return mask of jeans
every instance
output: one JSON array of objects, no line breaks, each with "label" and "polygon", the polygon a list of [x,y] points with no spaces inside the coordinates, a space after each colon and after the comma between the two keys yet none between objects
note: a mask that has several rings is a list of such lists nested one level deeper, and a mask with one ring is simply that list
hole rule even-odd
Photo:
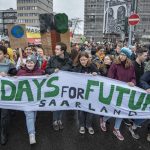
[{"label": "jeans", "polygon": [[35,134],[35,125],[37,112],[31,111],[25,111],[24,114],[25,112],[26,120],[26,124],[29,136],[31,134]]},{"label": "jeans", "polygon": [[92,127],[92,124],[93,114],[82,111],[78,111],[79,125],[81,127],[86,127],[87,128]]},{"label": "jeans", "polygon": [[56,121],[61,120],[62,122],[63,111],[54,111],[53,114],[53,122]]},{"label": "jeans", "polygon": [[139,126],[140,125],[146,121],[146,119],[135,119],[134,121],[135,125]]},{"label": "jeans", "polygon": [[[114,128],[116,129],[120,129],[121,124],[123,119],[121,118],[115,118],[115,123]],[[103,119],[105,122],[112,117],[103,117]]]}]

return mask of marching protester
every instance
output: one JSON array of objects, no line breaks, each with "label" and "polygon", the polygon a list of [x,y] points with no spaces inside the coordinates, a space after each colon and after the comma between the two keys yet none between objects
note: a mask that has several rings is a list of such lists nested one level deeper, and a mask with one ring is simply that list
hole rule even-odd
[{"label": "marching protester", "polygon": [[[145,67],[144,63],[147,58],[148,52],[146,48],[142,47],[138,49],[137,48],[136,55],[136,59],[133,63],[135,70],[136,82],[136,86],[140,87],[140,79],[141,77],[144,73],[144,67]],[[133,138],[138,139],[141,137],[137,134],[137,129],[138,129],[137,127],[141,125],[145,120],[143,119],[135,119],[131,124],[129,127],[129,130]]]},{"label": "marching protester", "polygon": [[134,46],[130,46],[131,52],[132,50],[131,60],[134,61],[136,60],[136,56],[138,56],[136,54],[137,48],[134,44]]},{"label": "marching protester", "polygon": [[[130,50],[129,52],[127,48],[122,48],[120,52],[119,56],[114,62],[111,66],[108,73],[108,77],[111,78],[121,81],[129,83],[127,84],[132,87],[136,85],[135,71],[132,63],[130,59]],[[115,121],[115,125],[113,131],[114,135],[120,140],[124,140],[124,138],[120,131],[120,127],[123,119],[121,118],[116,118]],[[111,118],[109,117],[101,117],[100,120],[100,126],[102,130],[103,131],[107,131],[106,125],[106,121]]]},{"label": "marching protester", "polygon": [[[89,58],[89,54],[86,52],[80,52],[78,56],[77,57],[74,62],[74,66],[73,71],[78,73],[91,74],[94,76],[97,75],[98,70],[97,70],[96,66],[91,63]],[[94,115],[90,113],[82,111],[78,111],[79,127],[79,133],[84,134],[85,134],[85,126],[88,130],[89,134],[94,134],[94,130],[92,126],[92,122],[93,118]]]},{"label": "marching protester", "polygon": [[[26,65],[19,70],[17,74],[17,76],[36,76],[43,75],[44,73],[44,71],[43,70],[39,68],[37,61],[37,59],[35,55],[29,55],[26,60]],[[29,140],[30,144],[34,144],[36,143],[35,134],[35,128],[36,116],[37,112],[33,111],[25,111],[24,114],[25,112],[26,119],[26,123],[29,136]]]},{"label": "marching protester", "polygon": [[121,49],[123,46],[123,44],[119,42],[120,43],[117,43],[114,47],[114,51],[111,52],[111,55],[115,56],[113,57],[118,57],[120,53]]},{"label": "marching protester", "polygon": [[[12,64],[11,60],[10,60],[4,56],[7,54],[7,48],[1,45],[0,46],[0,77],[3,78],[3,77],[16,75],[17,71],[14,65],[15,64]],[[3,146],[4,145],[7,143],[8,139],[8,133],[9,117],[9,111],[6,109],[0,109],[0,142]]]},{"label": "marching protester", "polygon": [[47,63],[46,56],[44,54],[44,50],[42,48],[38,47],[36,48],[37,50],[37,60],[40,68],[44,70],[46,69]]},{"label": "marching protester", "polygon": [[107,55],[104,57],[104,61],[103,64],[100,65],[99,70],[102,76],[106,76],[106,78],[109,70],[109,69],[113,62],[114,58],[112,55]]},{"label": "marching protester", "polygon": [[10,46],[10,42],[8,41],[4,41],[4,45],[7,49],[7,53],[5,57],[8,57],[6,58],[10,59],[10,61],[14,64],[15,63],[14,60],[13,55],[13,51],[11,47]]},{"label": "marching protester", "polygon": [[17,69],[20,69],[20,67],[24,67],[26,62],[26,58],[31,55],[33,54],[32,49],[32,47],[26,47],[24,50],[20,49],[19,48],[19,53],[20,57],[18,59],[16,66]]},{"label": "marching protester", "polygon": [[[47,75],[48,74],[56,73],[60,70],[65,71],[69,71],[72,67],[72,62],[66,50],[67,50],[67,48],[66,44],[65,44],[61,42],[60,42],[56,44],[55,51],[55,55],[50,58],[47,64],[46,70],[45,70]],[[62,119],[63,115],[63,111],[54,111],[53,114],[53,129],[57,131],[63,129],[63,124]]]},{"label": "marching protester", "polygon": [[95,57],[94,55],[93,58],[93,63],[94,61],[96,65],[97,63],[97,67],[99,67],[99,65],[103,63],[105,55],[105,51],[103,47],[104,46],[99,46],[96,51]]},{"label": "marching protester", "polygon": [[[146,71],[141,78],[141,82],[140,83],[141,87],[147,91],[147,93],[149,93],[150,94],[150,64],[148,68],[149,68],[149,70]],[[148,128],[148,132],[147,141],[149,141],[150,143],[150,124],[149,122]]]}]

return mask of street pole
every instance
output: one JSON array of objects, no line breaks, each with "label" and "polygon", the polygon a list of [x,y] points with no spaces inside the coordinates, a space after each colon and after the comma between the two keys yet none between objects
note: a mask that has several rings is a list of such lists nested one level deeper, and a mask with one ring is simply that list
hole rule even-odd
[{"label": "street pole", "polygon": [[[129,32],[129,37],[128,48],[131,44],[132,46],[132,39],[133,33],[135,29],[135,27],[130,25]],[[133,0],[132,4],[131,2],[132,7],[131,5],[130,15],[133,13],[137,13],[137,1],[139,0]]]}]

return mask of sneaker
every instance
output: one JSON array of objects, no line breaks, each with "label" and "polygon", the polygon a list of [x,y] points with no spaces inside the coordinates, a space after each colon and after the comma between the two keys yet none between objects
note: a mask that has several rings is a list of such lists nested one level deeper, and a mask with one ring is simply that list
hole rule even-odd
[{"label": "sneaker", "polygon": [[114,129],[113,132],[116,137],[121,141],[125,140],[124,139],[123,135],[120,133],[119,129]]},{"label": "sneaker", "polygon": [[88,130],[89,134],[93,135],[94,133],[94,129],[91,127],[89,127]]},{"label": "sneaker", "polygon": [[106,123],[103,119],[103,117],[101,117],[100,120],[100,126],[102,131],[106,132],[107,131],[106,124]]},{"label": "sneaker", "polygon": [[135,132],[137,131],[133,129],[131,125],[129,128],[129,131],[134,139],[138,139],[136,140],[140,139],[140,136]]},{"label": "sneaker", "polygon": [[62,121],[60,120],[58,120],[59,129],[62,130],[64,128],[63,125]]},{"label": "sneaker", "polygon": [[147,139],[148,142],[150,142],[150,134],[148,134]]},{"label": "sneaker", "polygon": [[141,128],[143,126],[137,125],[133,122],[132,128],[135,130],[138,128]]},{"label": "sneaker", "polygon": [[129,119],[124,119],[124,123],[128,126],[132,126],[133,124],[133,120]]},{"label": "sneaker", "polygon": [[29,140],[30,144],[35,144],[36,142],[35,138],[35,134],[30,134],[29,136]]},{"label": "sneaker", "polygon": [[59,130],[59,126],[57,121],[54,121],[53,124],[53,128],[56,132],[57,131]]},{"label": "sneaker", "polygon": [[79,132],[81,134],[85,134],[85,127],[80,127]]}]

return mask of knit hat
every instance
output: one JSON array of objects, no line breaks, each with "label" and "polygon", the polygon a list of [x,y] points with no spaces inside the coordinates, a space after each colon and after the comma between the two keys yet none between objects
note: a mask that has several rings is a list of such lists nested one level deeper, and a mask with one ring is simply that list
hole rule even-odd
[{"label": "knit hat", "polygon": [[121,53],[125,55],[129,58],[131,57],[132,53],[132,52],[129,48],[123,47],[120,52]]},{"label": "knit hat", "polygon": [[26,62],[29,61],[33,61],[35,65],[37,62],[37,57],[34,55],[29,55],[26,60]]}]

